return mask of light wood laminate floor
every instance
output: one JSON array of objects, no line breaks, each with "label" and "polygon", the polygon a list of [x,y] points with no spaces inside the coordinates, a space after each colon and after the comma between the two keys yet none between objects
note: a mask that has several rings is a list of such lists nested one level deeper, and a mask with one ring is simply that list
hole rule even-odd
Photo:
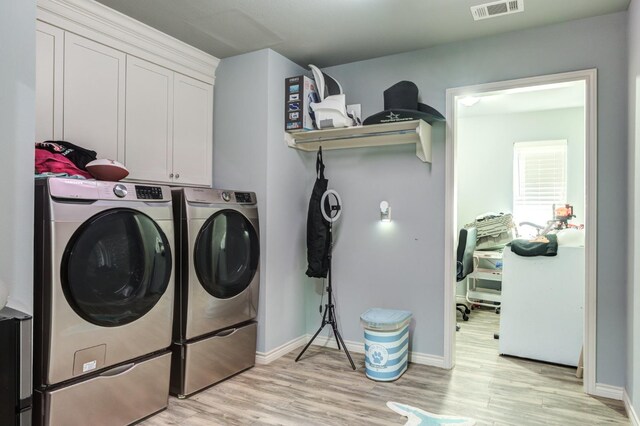
[{"label": "light wood laminate floor", "polygon": [[457,334],[457,366],[451,371],[411,363],[405,374],[397,381],[388,383],[372,381],[365,376],[363,354],[353,354],[358,370],[352,371],[344,354],[335,350],[312,346],[299,363],[294,362],[297,350],[266,366],[257,366],[185,400],[170,397],[169,408],[144,422],[145,426],[168,425],[258,425],[269,424],[300,425],[381,425],[404,424],[406,420],[386,407],[386,401],[395,401],[415,406],[435,413],[466,416],[476,419],[478,425],[573,425],[629,424],[622,402],[588,396],[582,393],[582,382],[574,377],[575,369],[498,355],[498,342],[492,338],[498,328],[499,316],[489,310],[473,310],[469,323],[460,321],[461,329]]}]

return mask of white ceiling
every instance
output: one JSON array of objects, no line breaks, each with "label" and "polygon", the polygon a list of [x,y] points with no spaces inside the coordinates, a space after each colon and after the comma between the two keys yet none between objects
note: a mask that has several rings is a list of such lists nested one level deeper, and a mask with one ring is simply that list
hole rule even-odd
[{"label": "white ceiling", "polygon": [[468,117],[509,114],[579,107],[585,107],[585,82],[571,82],[548,85],[526,87],[478,96],[478,102],[471,106],[464,106],[458,99],[458,117]]},{"label": "white ceiling", "polygon": [[271,48],[303,66],[311,63],[324,67],[424,48],[448,42],[463,40],[626,10],[631,0],[524,0],[524,12],[474,22],[469,7],[487,2],[482,0],[97,0],[108,6],[158,29],[219,58],[223,58],[264,48]]}]

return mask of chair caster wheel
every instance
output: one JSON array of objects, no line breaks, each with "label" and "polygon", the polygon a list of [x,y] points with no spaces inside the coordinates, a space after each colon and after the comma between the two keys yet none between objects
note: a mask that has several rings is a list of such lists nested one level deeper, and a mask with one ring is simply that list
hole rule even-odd
[{"label": "chair caster wheel", "polygon": [[463,321],[467,321],[469,320],[469,316],[465,314],[462,316],[463,320]]},{"label": "chair caster wheel", "polygon": [[465,312],[466,314],[470,314],[471,312],[472,311],[468,308],[465,308]]}]

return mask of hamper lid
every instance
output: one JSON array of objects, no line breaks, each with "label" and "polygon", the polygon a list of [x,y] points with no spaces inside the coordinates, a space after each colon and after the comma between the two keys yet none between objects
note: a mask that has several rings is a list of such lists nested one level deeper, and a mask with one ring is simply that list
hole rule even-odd
[{"label": "hamper lid", "polygon": [[370,308],[360,316],[362,322],[366,327],[373,328],[383,329],[398,328],[408,322],[413,315],[410,311],[379,308]]}]

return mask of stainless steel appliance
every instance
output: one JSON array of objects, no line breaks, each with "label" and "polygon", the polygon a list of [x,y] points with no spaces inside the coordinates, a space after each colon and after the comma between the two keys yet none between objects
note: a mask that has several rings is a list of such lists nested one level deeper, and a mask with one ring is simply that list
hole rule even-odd
[{"label": "stainless steel appliance", "polygon": [[176,235],[176,290],[172,353],[171,393],[180,397],[184,397],[255,365],[256,335],[257,325],[255,319],[257,314],[260,276],[259,272],[260,250],[258,222],[258,212],[255,193],[194,188],[181,188],[172,190]]},{"label": "stainless steel appliance", "polygon": [[32,376],[31,371],[31,349],[32,317],[9,307],[0,310],[0,423],[4,425],[27,426],[31,425]]},{"label": "stainless steel appliance", "polygon": [[36,182],[35,195],[34,306],[34,420],[36,424],[122,424],[131,423],[166,408],[168,395],[172,314],[174,293],[172,252],[173,226],[171,195],[168,187],[125,183],[52,178]]}]

